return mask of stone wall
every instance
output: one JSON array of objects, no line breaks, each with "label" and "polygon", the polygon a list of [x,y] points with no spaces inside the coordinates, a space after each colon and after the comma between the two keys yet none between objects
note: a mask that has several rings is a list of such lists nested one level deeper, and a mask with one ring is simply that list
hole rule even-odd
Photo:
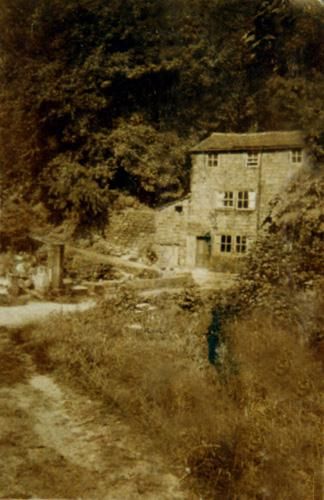
[{"label": "stone wall", "polygon": [[146,258],[154,242],[155,228],[155,214],[154,210],[144,206],[137,208],[128,208],[116,213],[113,213],[109,221],[109,224],[105,232],[105,239],[112,255],[122,256],[123,255],[130,255],[135,258],[143,257]]},{"label": "stone wall", "polygon": [[293,177],[297,175],[303,165],[307,165],[309,161],[305,152],[304,151],[302,164],[291,162],[291,151],[277,151],[275,152],[264,152],[262,156],[261,171],[260,196],[260,226],[265,218],[269,213],[269,202],[275,198],[275,196],[283,192]]},{"label": "stone wall", "polygon": [[185,267],[186,263],[186,241],[188,229],[188,218],[190,202],[187,198],[169,204],[156,211],[155,219],[156,225],[155,243],[154,248],[159,258],[158,263],[162,269],[174,269],[180,267]]}]

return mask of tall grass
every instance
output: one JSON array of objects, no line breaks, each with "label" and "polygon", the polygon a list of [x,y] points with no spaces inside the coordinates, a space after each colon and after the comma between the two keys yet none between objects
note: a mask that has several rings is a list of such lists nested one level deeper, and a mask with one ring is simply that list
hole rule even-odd
[{"label": "tall grass", "polygon": [[207,345],[204,337],[210,318],[205,308],[186,310],[167,299],[151,301],[155,309],[137,309],[135,295],[102,302],[96,309],[77,315],[55,318],[35,332],[29,343],[47,346],[47,353],[56,369],[83,386],[87,391],[100,397],[123,416],[130,424],[151,437],[153,445],[170,456],[187,470],[187,478],[193,489],[212,499],[311,499],[317,487],[316,476],[320,462],[320,453],[322,369],[305,341],[297,341],[298,332],[289,330],[285,323],[271,317],[267,311],[258,310],[247,319],[233,320],[225,329],[226,345],[222,366],[216,369],[207,363]]}]

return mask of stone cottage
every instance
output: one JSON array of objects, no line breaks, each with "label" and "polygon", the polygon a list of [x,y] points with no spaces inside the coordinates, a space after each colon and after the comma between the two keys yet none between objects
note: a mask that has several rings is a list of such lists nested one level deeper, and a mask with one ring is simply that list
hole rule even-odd
[{"label": "stone cottage", "polygon": [[214,133],[191,149],[192,164],[190,193],[187,197],[160,208],[156,215],[156,224],[155,247],[161,267],[167,269],[193,269],[199,267],[223,271],[237,269],[241,259],[248,251],[269,212],[269,202],[286,187],[289,181],[307,161],[303,136],[299,131],[239,134],[229,133]]}]

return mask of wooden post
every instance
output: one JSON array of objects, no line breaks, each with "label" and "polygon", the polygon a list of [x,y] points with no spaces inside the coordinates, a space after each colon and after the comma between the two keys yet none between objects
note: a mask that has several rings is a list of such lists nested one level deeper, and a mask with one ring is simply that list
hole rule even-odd
[{"label": "wooden post", "polygon": [[64,249],[64,244],[58,243],[52,243],[48,245],[48,266],[50,286],[53,289],[58,289],[62,287],[63,279],[63,271]]}]

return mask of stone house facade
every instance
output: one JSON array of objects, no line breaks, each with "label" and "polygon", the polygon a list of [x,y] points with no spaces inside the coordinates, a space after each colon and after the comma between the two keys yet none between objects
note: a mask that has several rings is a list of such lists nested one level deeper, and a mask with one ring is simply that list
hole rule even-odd
[{"label": "stone house facade", "polygon": [[223,271],[237,269],[241,260],[256,239],[257,234],[268,214],[270,201],[284,190],[290,180],[308,161],[302,134],[296,130],[290,132],[272,132],[237,134],[214,133],[191,149],[192,166],[190,194],[183,199],[162,207],[157,211],[156,220],[155,248],[161,267],[167,269],[193,269],[199,267]]}]

